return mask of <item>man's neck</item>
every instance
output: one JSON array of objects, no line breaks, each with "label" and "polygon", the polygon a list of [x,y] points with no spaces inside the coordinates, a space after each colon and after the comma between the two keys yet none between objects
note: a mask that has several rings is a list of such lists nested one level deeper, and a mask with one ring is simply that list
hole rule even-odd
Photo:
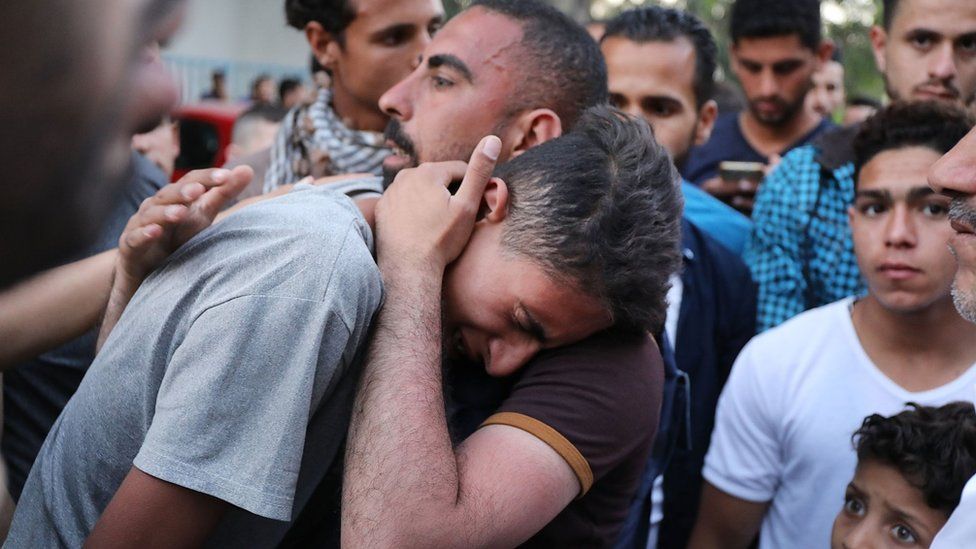
[{"label": "man's neck", "polygon": [[821,123],[822,117],[803,109],[792,119],[781,125],[773,126],[762,123],[747,109],[739,114],[739,125],[745,139],[757,152],[766,157],[776,154],[780,155],[788,148],[814,129]]},{"label": "man's neck", "polygon": [[378,109],[376,105],[366,105],[361,102],[341,86],[333,85],[332,107],[339,118],[351,130],[382,132],[386,127],[389,118]]},{"label": "man's neck", "polygon": [[906,313],[896,312],[886,308],[871,295],[855,303],[852,314],[853,325],[862,346],[875,365],[888,377],[905,389],[912,392],[929,390],[946,384],[959,377],[976,362],[976,325],[966,321],[957,313],[949,296],[945,297],[922,310]]}]

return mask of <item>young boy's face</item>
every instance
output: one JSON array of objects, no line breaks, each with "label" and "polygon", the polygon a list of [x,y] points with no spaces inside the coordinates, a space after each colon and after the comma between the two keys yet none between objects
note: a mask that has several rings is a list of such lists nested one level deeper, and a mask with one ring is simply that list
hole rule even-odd
[{"label": "young boy's face", "polygon": [[936,534],[944,525],[948,518],[944,512],[929,507],[925,502],[922,491],[910,484],[897,469],[891,466],[873,461],[858,463],[854,476],[846,491],[843,506],[834,523],[831,538],[831,549],[929,547]]},{"label": "young boy's face", "polygon": [[860,173],[854,205],[850,209],[849,221],[858,264],[872,296],[888,309],[903,313],[920,311],[941,300],[948,301],[954,272],[954,262],[946,244],[953,233],[947,219],[949,198],[932,192],[926,182],[927,173],[940,156],[936,151],[923,147],[908,147],[881,152],[864,165]]}]

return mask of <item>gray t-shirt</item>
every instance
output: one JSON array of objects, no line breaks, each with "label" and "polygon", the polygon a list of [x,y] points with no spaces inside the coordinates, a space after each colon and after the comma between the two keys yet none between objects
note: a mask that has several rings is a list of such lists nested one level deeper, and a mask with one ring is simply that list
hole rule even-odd
[{"label": "gray t-shirt", "polygon": [[299,512],[333,460],[344,437],[351,408],[360,351],[364,348],[370,321],[382,302],[381,278],[371,254],[372,232],[350,199],[327,188],[308,188],[244,209],[198,235],[178,251],[141,286],[45,442],[22,494],[7,545],[14,547],[80,547],[133,465],[150,475],[233,504],[211,539],[211,545],[259,547],[277,544]]}]

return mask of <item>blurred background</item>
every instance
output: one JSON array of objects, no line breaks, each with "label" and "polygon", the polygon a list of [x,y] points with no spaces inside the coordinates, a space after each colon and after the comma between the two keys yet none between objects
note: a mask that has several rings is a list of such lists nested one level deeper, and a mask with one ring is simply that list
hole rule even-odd
[{"label": "blurred background", "polygon": [[[214,71],[224,72],[229,98],[244,100],[251,94],[251,85],[259,75],[266,75],[277,81],[288,77],[310,82],[307,45],[302,34],[286,26],[281,0],[192,0],[182,33],[164,49],[164,59],[178,75],[182,84],[184,102],[196,101],[211,88]],[[866,30],[875,20],[880,0],[823,0],[822,11],[826,33],[842,50],[848,96],[863,95],[881,99],[883,95],[883,83],[874,67]],[[726,14],[732,0],[548,0],[553,4],[583,23],[604,20],[625,9],[646,4],[657,4],[687,9],[706,21],[715,35],[723,53],[718,58],[727,63],[728,34]],[[444,0],[445,8],[450,16],[464,7],[471,0]],[[722,67],[720,79],[733,81],[727,67]]]}]

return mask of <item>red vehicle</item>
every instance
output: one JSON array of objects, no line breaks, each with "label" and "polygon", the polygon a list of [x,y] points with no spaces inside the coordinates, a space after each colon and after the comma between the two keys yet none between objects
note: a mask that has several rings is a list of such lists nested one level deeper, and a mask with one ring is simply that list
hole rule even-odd
[{"label": "red vehicle", "polygon": [[173,119],[179,122],[180,134],[180,155],[176,158],[173,181],[177,180],[191,170],[222,166],[226,160],[226,150],[232,139],[233,126],[238,116],[249,107],[246,103],[228,103],[212,101],[206,101],[179,106],[172,114]]}]

